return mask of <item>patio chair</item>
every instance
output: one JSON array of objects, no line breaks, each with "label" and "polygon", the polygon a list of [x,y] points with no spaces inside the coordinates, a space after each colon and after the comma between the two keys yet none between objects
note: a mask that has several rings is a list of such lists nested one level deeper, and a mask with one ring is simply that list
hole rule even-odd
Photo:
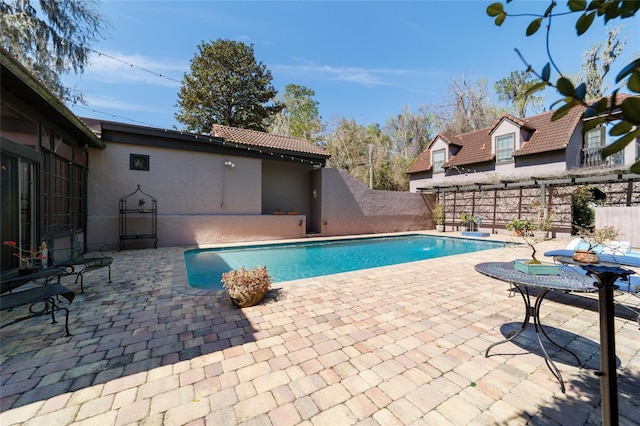
[{"label": "patio chair", "polygon": [[[54,225],[46,228],[43,234],[47,243],[49,263],[53,266],[71,268],[69,275],[76,275],[76,283],[80,280],[81,293],[84,293],[83,276],[85,272],[102,268],[108,268],[108,279],[110,283],[112,282],[111,275],[111,266],[113,258],[104,254],[103,251],[108,249],[108,245],[103,243],[93,244],[83,244],[83,231],[67,225]],[[89,250],[94,246],[98,248],[95,250]]]},{"label": "patio chair", "polygon": [[[640,253],[632,251],[630,243],[625,241],[614,241],[605,246],[600,246],[595,248],[601,261],[618,265],[625,267],[640,268]],[[632,296],[633,298],[626,298],[627,302],[633,304],[633,300],[640,300],[640,276],[636,275],[630,275],[623,279],[616,280],[616,296],[619,301],[619,296]],[[589,246],[582,239],[576,238],[569,243],[565,249],[556,250],[545,252],[544,255],[548,257],[553,257],[554,261],[560,261],[561,258],[566,257],[570,258],[573,254],[575,250],[585,249]],[[622,307],[634,313],[639,326],[640,326],[640,303],[635,303],[635,307],[629,307],[623,303],[619,303]],[[584,271],[580,268],[575,268],[579,271]]]}]

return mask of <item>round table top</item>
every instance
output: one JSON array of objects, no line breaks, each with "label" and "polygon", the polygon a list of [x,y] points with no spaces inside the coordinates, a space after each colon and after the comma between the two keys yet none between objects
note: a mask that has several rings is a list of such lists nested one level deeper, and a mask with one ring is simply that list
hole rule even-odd
[{"label": "round table top", "polygon": [[478,272],[496,279],[518,285],[522,285],[532,287],[572,292],[595,292],[598,290],[595,286],[596,280],[592,277],[586,275],[575,271],[575,269],[568,267],[561,267],[558,275],[536,275],[524,273],[514,269],[513,262],[488,262],[478,264],[474,267]]}]

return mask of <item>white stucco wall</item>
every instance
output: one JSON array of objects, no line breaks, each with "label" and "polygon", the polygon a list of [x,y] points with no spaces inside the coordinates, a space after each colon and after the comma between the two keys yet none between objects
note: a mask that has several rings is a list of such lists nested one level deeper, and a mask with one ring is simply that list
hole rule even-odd
[{"label": "white stucco wall", "polygon": [[638,151],[638,143],[636,138],[636,141],[633,141],[627,145],[624,149],[624,165],[629,167],[635,163],[639,159],[636,155]]}]

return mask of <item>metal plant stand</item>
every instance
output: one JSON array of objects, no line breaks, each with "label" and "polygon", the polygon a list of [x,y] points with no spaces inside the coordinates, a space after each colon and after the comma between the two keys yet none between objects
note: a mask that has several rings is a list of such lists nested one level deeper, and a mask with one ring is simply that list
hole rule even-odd
[{"label": "metal plant stand", "polygon": [[120,199],[119,242],[119,249],[123,251],[125,241],[130,240],[152,239],[154,248],[157,248],[158,237],[157,232],[157,200],[153,197],[142,190],[139,184],[136,190]]}]

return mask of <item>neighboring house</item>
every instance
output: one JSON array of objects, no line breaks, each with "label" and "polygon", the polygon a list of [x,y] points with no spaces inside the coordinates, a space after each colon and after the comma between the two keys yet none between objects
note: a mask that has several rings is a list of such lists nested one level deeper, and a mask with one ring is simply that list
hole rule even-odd
[{"label": "neighboring house", "polygon": [[582,168],[605,167],[616,169],[628,169],[639,155],[639,142],[628,144],[625,150],[603,160],[600,154],[608,142],[606,138],[606,127],[599,127],[583,134],[582,118],[583,108],[577,106],[559,120],[551,121],[552,111],[522,119],[506,114],[500,118],[489,128],[458,135],[437,134],[427,148],[407,170],[410,180],[410,191],[415,192],[426,188],[469,183],[480,184],[558,175],[565,175],[568,171]]},{"label": "neighboring house", "polygon": [[[88,146],[98,152],[106,147],[93,133],[43,85],[27,70],[7,53],[4,49],[0,48],[1,75],[0,108],[1,218],[0,241],[14,241],[25,250],[36,249],[40,244],[42,229],[46,226],[54,224],[69,224],[82,229],[86,227],[87,204]],[[18,267],[18,260],[7,246],[1,245],[0,265],[2,270]]]}]

